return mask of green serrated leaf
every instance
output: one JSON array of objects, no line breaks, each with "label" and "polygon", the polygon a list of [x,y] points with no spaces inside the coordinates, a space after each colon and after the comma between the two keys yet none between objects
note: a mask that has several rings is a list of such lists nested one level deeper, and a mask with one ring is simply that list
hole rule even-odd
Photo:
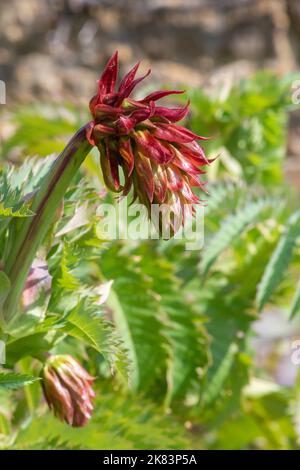
[{"label": "green serrated leaf", "polygon": [[260,283],[259,284],[257,289],[256,302],[259,310],[261,310],[266,304],[281,281],[292,257],[293,250],[296,240],[300,234],[300,211],[293,214],[288,221],[284,232],[280,239],[278,244],[269,261],[266,267]]},{"label": "green serrated leaf", "polygon": [[211,379],[205,389],[202,397],[203,405],[208,406],[218,397],[227,378],[233,365],[235,357],[238,351],[238,347],[236,343],[232,341],[224,351],[224,356],[220,358],[216,364],[214,364],[213,375],[210,370],[210,375]]},{"label": "green serrated leaf", "polygon": [[111,367],[116,369],[124,376],[128,376],[128,360],[127,355],[120,339],[116,334],[112,327],[103,317],[99,316],[99,306],[90,304],[82,300],[75,309],[67,316],[67,320],[65,326],[63,326],[62,331],[78,339],[83,341],[100,353],[101,353]]},{"label": "green serrated leaf", "polygon": [[216,234],[214,236],[206,247],[203,256],[200,266],[203,273],[206,274],[218,257],[245,229],[255,221],[260,213],[270,202],[263,200],[258,200],[260,201],[248,203],[245,207],[241,208],[234,214],[227,217]]},{"label": "green serrated leaf", "polygon": [[101,260],[101,268],[107,279],[115,279],[108,301],[108,306],[112,309],[114,321],[125,343],[132,366],[132,385],[134,389],[142,388],[146,390],[152,389],[156,382],[161,387],[166,387],[165,374],[167,364],[166,339],[163,334],[164,327],[160,318],[160,313],[154,292],[151,288],[152,282],[151,277],[147,276],[136,262],[133,256],[121,255],[120,246],[113,245],[103,256]]},{"label": "green serrated leaf", "polygon": [[19,209],[15,209],[12,207],[5,207],[3,203],[1,201],[0,204],[0,219],[5,218],[15,217],[20,218],[25,217],[29,217],[34,215],[32,211],[25,205],[24,205]]},{"label": "green serrated leaf", "polygon": [[0,372],[0,388],[1,388],[9,390],[14,390],[23,387],[23,386],[31,384],[40,379],[36,377],[28,375],[13,373]]},{"label": "green serrated leaf", "polygon": [[139,266],[144,274],[152,280],[151,288],[159,298],[158,309],[162,322],[165,326],[164,333],[168,341],[168,352],[169,358],[168,363],[167,378],[168,388],[166,402],[167,403],[174,399],[184,395],[193,382],[199,382],[199,377],[197,373],[197,369],[203,367],[207,364],[207,340],[206,335],[203,329],[196,321],[196,314],[191,303],[186,300],[183,294],[182,285],[175,275],[175,267],[165,258],[156,256],[154,250],[148,245],[143,245],[134,253],[136,258],[140,260]]}]

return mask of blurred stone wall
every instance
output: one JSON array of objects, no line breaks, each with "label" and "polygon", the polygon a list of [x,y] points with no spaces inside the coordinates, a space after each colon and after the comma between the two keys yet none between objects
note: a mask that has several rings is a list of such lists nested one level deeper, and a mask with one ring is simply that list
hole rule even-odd
[{"label": "blurred stone wall", "polygon": [[[211,82],[216,86],[228,76],[232,81],[248,75],[258,68],[271,68],[281,74],[300,68],[300,0],[0,0],[0,79],[6,82],[7,104],[20,103],[30,103],[36,100],[72,101],[86,103],[95,90],[96,78],[111,54],[118,48],[123,70],[142,58],[141,71],[152,68],[152,80],[176,86],[186,84],[193,86],[206,86]],[[287,164],[287,174],[300,188],[300,115],[296,113],[291,117],[288,154],[299,158],[290,159]]]},{"label": "blurred stone wall", "polygon": [[0,79],[6,80],[9,99],[27,102],[36,99],[88,99],[95,84],[95,71],[100,71],[104,63],[115,49],[119,50],[122,66],[130,66],[135,60],[143,59],[142,68],[152,67],[154,80],[199,85],[213,75],[232,72],[235,76],[244,75],[259,67],[270,67],[281,72],[296,68],[300,57],[299,41],[300,37],[300,0],[0,0]]}]

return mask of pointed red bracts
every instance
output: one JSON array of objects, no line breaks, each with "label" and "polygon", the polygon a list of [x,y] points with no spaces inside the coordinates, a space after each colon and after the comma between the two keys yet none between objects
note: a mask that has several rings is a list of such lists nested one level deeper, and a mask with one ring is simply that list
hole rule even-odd
[{"label": "pointed red bracts", "polygon": [[[100,159],[104,180],[109,189],[127,195],[133,185],[134,197],[147,207],[149,215],[151,210],[151,204],[168,204],[176,214],[179,210],[184,214],[185,205],[192,205],[201,201],[192,191],[191,187],[199,187],[204,190],[204,183],[200,181],[200,176],[203,172],[203,167],[210,163],[197,141],[206,139],[181,126],[176,123],[186,116],[189,110],[189,102],[183,107],[171,109],[156,105],[157,101],[169,95],[184,93],[177,90],[164,90],[151,93],[141,100],[137,101],[130,98],[131,93],[136,85],[149,75],[150,71],[141,78],[135,78],[139,66],[138,62],[133,68],[123,79],[116,90],[116,86],[118,71],[118,56],[116,52],[109,61],[98,83],[98,93],[90,100],[90,110],[93,117],[87,132],[87,137],[90,143],[98,147],[101,155]],[[123,172],[125,183],[121,185],[119,172],[120,168]]]},{"label": "pointed red bracts", "polygon": [[87,424],[91,416],[93,409],[92,399],[94,398],[95,394],[92,388],[94,379],[71,355],[55,355],[48,358],[41,373],[42,381],[42,386],[45,398],[50,409],[59,419],[74,427],[81,427]]}]

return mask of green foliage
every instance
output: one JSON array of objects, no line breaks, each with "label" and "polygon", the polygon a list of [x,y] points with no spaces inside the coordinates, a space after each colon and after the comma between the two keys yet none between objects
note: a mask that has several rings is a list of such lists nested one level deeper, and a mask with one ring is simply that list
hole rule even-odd
[{"label": "green foliage", "polygon": [[300,212],[295,212],[286,223],[284,234],[281,237],[271,258],[265,269],[261,282],[258,287],[257,292],[257,298],[258,308],[261,310],[269,299],[283,277],[286,270],[292,257],[292,251],[297,239],[300,234]]},{"label": "green foliage", "polygon": [[295,292],[290,310],[290,318],[293,319],[293,318],[300,310],[300,279],[299,279]]},{"label": "green foliage", "polygon": [[61,151],[65,145],[65,135],[71,136],[81,125],[83,121],[87,120],[87,113],[80,115],[78,111],[72,107],[59,107],[56,105],[31,105],[19,108],[13,115],[10,123],[16,127],[15,132],[3,143],[2,153],[3,157],[9,157],[12,152],[25,155],[38,155],[43,157],[55,152]]},{"label": "green foliage", "polygon": [[121,341],[110,324],[99,315],[99,306],[97,309],[97,305],[90,304],[82,299],[79,304],[67,315],[66,322],[61,330],[69,335],[80,340],[97,351],[104,356],[109,366],[113,369],[115,368],[126,377],[128,361],[125,349],[123,350]]},{"label": "green foliage", "polygon": [[195,381],[199,380],[197,376],[197,368],[202,367],[207,361],[205,350],[206,346],[206,336],[201,324],[197,326],[197,316],[191,305],[182,297],[182,283],[176,278],[173,265],[165,258],[159,258],[154,245],[141,244],[137,249],[128,247],[123,253],[114,245],[105,252],[101,260],[101,267],[105,276],[115,279],[109,304],[113,311],[116,324],[126,338],[126,344],[133,349],[131,353],[133,365],[133,387],[145,390],[151,387],[151,394],[157,394],[158,385],[162,396],[166,392],[168,401],[177,396],[184,395],[189,386]]},{"label": "green foliage", "polygon": [[11,171],[8,167],[4,170],[0,170],[0,222],[5,226],[4,222],[6,218],[16,217],[18,218],[27,217],[33,215],[28,206],[28,202],[20,197],[21,192],[19,187],[14,187],[14,178],[12,170]]},{"label": "green foliage", "polygon": [[112,390],[108,390],[108,384],[102,380],[97,387],[97,398],[95,412],[89,425],[80,429],[73,429],[55,419],[49,413],[42,416],[34,415],[29,425],[21,431],[10,448],[19,449],[41,449],[54,448],[56,441],[62,449],[78,448],[83,449],[145,449],[149,448],[162,449],[176,449],[187,448],[189,444],[186,432],[182,424],[173,415],[165,416],[163,410],[144,400],[139,396],[133,396],[116,387]]},{"label": "green foliage", "polygon": [[221,253],[229,246],[233,243],[233,241],[243,233],[247,227],[251,226],[259,216],[260,212],[270,204],[270,201],[260,200],[248,203],[245,207],[241,207],[235,214],[230,215],[223,221],[221,226],[207,246],[201,262],[201,268],[205,275],[209,269]]},{"label": "green foliage", "polygon": [[114,320],[126,344],[132,365],[132,385],[134,389],[152,389],[157,384],[161,385],[161,376],[166,367],[166,340],[163,335],[163,326],[160,319],[154,293],[151,289],[151,281],[141,269],[138,262],[129,254],[122,256],[117,246],[113,246],[111,250],[104,252],[101,261],[101,267],[106,278],[114,279],[113,289],[108,304],[114,313]]},{"label": "green foliage", "polygon": [[6,372],[1,372],[0,370],[0,388],[11,390],[17,389],[22,387],[25,385],[31,384],[37,380],[39,379],[37,378],[32,376],[21,374],[12,373]]},{"label": "green foliage", "polygon": [[[194,131],[215,137],[206,144],[208,154],[221,156],[209,169],[210,193],[205,210],[205,244],[202,250],[186,251],[184,241],[104,241],[101,236],[96,208],[104,201],[111,201],[110,195],[102,195],[96,162],[91,155],[65,195],[63,212],[47,235],[39,256],[47,262],[52,281],[51,294],[43,311],[29,311],[19,317],[1,337],[6,345],[7,367],[15,372],[0,372],[0,447],[14,449],[133,449],[156,448],[297,449],[299,437],[299,378],[291,388],[281,386],[271,368],[257,365],[253,341],[253,325],[263,310],[287,311],[297,323],[300,309],[299,257],[299,212],[297,198],[284,186],[282,166],[284,155],[288,100],[286,83],[269,74],[259,74],[250,79],[210,94],[199,90],[190,90],[193,111],[188,123]],[[97,397],[92,422],[84,429],[73,429],[55,419],[47,409],[42,399],[38,375],[47,352],[73,354],[96,378]],[[48,158],[28,158],[21,164],[12,166],[3,161],[0,176],[0,304],[10,288],[9,281],[1,269],[7,258],[14,235],[23,217],[31,217],[30,205],[31,195],[40,185],[54,158],[51,154]],[[3,143],[2,156],[8,160],[18,148],[18,158],[23,154],[45,156],[62,148],[68,137],[83,121],[74,109],[47,107],[17,110],[11,119],[17,124],[15,132]],[[101,289],[109,281],[109,297],[103,302]]]},{"label": "green foliage", "polygon": [[214,174],[229,175],[236,179],[242,178],[251,183],[257,182],[269,185],[281,182],[283,177],[281,165],[284,157],[285,148],[284,147],[287,117],[286,110],[290,102],[290,83],[285,80],[280,81],[275,76],[268,72],[261,72],[249,79],[233,85],[227,82],[218,86],[209,94],[201,90],[192,90],[189,94],[193,112],[189,125],[199,134],[213,137],[207,147],[210,154],[221,156],[211,169]]}]

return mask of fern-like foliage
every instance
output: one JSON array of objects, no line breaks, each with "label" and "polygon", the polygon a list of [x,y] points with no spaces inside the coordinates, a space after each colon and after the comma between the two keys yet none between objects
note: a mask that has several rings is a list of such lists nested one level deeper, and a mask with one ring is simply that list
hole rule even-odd
[{"label": "fern-like foliage", "polygon": [[213,237],[206,248],[201,263],[201,268],[204,274],[205,275],[214,262],[221,253],[225,251],[228,246],[239,236],[245,231],[245,229],[256,221],[261,211],[270,205],[270,201],[260,200],[248,203],[245,207],[241,207],[236,213],[227,217],[222,223],[220,228]]},{"label": "fern-like foliage", "polygon": [[17,389],[22,387],[25,385],[31,384],[37,380],[40,380],[37,378],[32,376],[21,374],[14,373],[10,372],[1,372],[0,370],[0,388],[11,390]]},{"label": "fern-like foliage", "polygon": [[103,355],[112,371],[116,369],[126,378],[129,372],[128,368],[129,364],[126,351],[120,338],[116,333],[111,324],[105,320],[99,311],[97,304],[89,303],[85,300],[81,300],[77,306],[67,315],[65,324],[62,328],[62,331],[75,338],[77,338]]},{"label": "fern-like foliage", "polygon": [[157,299],[152,288],[152,279],[142,271],[138,261],[133,254],[125,256],[117,245],[114,245],[102,255],[101,268],[106,278],[115,280],[108,304],[113,312],[113,318],[116,325],[125,342],[133,368],[132,375],[132,385],[134,389],[154,390],[155,385],[160,387],[165,384],[161,381],[165,374],[167,366],[167,342],[163,332],[163,326],[157,306]]},{"label": "fern-like foliage", "polygon": [[[279,241],[267,265],[262,278],[258,286],[256,298],[259,310],[261,310],[269,299],[276,288],[282,279],[286,270],[291,260],[294,246],[300,234],[300,212],[298,211],[288,219],[284,229],[284,232]],[[291,309],[294,311],[297,305]]]},{"label": "fern-like foliage", "polygon": [[162,408],[157,408],[147,401],[138,396],[133,397],[116,388],[113,392],[108,390],[108,385],[105,380],[99,381],[97,388],[98,396],[92,421],[85,427],[78,430],[71,428],[57,420],[48,413],[43,416],[36,415],[34,420],[27,424],[16,437],[13,448],[39,449],[50,448],[56,441],[61,448],[70,449],[80,448],[85,449],[172,449],[189,448],[189,443],[185,429],[172,415],[166,416]]},{"label": "fern-like foliage", "polygon": [[[85,162],[85,179],[79,172],[66,194],[60,218],[49,231],[39,255],[45,258],[52,280],[51,296],[43,313],[29,311],[7,328],[6,343],[7,368],[16,371],[0,373],[0,448],[57,449],[230,448],[297,448],[299,390],[289,390],[269,380],[257,379],[250,342],[253,322],[258,318],[259,311],[273,305],[287,309],[293,317],[300,311],[299,256],[299,217],[298,202],[286,188],[279,191],[271,185],[282,181],[287,97],[287,84],[268,74],[260,74],[220,93],[210,95],[198,90],[192,91],[193,112],[189,120],[195,132],[216,137],[206,143],[208,155],[221,155],[207,171],[213,178],[205,212],[205,243],[202,251],[185,251],[184,241],[104,241],[100,232],[97,208],[103,200],[113,202],[110,195],[99,194],[98,163],[91,154]],[[92,422],[79,432],[56,420],[43,402],[38,377],[46,352],[73,354],[96,378],[97,398]],[[10,287],[9,280],[1,270],[22,217],[31,217],[30,201],[54,159],[53,155],[47,158],[35,158],[13,167],[3,164],[0,171],[0,304]],[[20,153],[45,155],[62,149],[69,135],[78,127],[79,114],[71,108],[22,108],[13,118],[18,124],[15,132],[4,142],[3,155],[7,158],[18,146]],[[105,305],[99,293],[108,280],[111,289]]]}]

